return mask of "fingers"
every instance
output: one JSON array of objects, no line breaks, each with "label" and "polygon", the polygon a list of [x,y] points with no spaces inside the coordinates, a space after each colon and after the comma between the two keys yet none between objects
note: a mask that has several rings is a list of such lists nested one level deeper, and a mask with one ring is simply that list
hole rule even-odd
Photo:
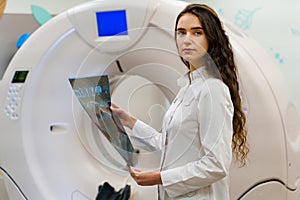
[{"label": "fingers", "polygon": [[129,166],[127,165],[126,167],[128,170],[132,178],[137,182],[137,176],[133,169]]},{"label": "fingers", "polygon": [[124,127],[125,126],[131,129],[132,129],[134,125],[137,120],[134,116],[132,116],[127,112],[118,106],[117,104],[113,103],[112,103],[110,107],[110,108],[113,113],[117,115]]},{"label": "fingers", "polygon": [[139,169],[133,168],[129,166],[127,166],[127,168],[130,173],[131,177],[135,180],[138,185],[145,186],[150,186],[160,184],[162,184],[160,173],[159,171],[143,171]]},{"label": "fingers", "polygon": [[119,116],[120,112],[120,107],[119,107],[115,104],[112,103],[110,107],[110,110],[116,114],[118,114]]},{"label": "fingers", "polygon": [[140,172],[142,171],[138,169],[135,169],[127,165],[126,167],[130,173],[130,174],[134,174],[135,175]]},{"label": "fingers", "polygon": [[137,182],[138,182],[139,175],[141,171],[142,170],[136,169],[135,169],[127,165],[126,167],[128,170],[133,179]]},{"label": "fingers", "polygon": [[130,172],[131,172],[131,167],[128,165],[126,165],[127,170]]},{"label": "fingers", "polygon": [[118,105],[112,102],[111,103],[111,107],[116,108],[120,108]]},{"label": "fingers", "polygon": [[122,110],[117,104],[113,103],[112,102],[110,107],[111,111],[112,111],[119,114],[123,111]]}]

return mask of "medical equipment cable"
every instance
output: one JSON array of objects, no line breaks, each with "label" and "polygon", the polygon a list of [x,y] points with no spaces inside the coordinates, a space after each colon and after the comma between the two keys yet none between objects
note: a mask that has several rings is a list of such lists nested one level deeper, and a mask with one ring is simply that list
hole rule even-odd
[{"label": "medical equipment cable", "polygon": [[271,182],[276,182],[280,184],[286,188],[287,190],[291,191],[295,191],[298,189],[296,188],[291,188],[281,180],[277,179],[267,179],[269,180],[265,180],[257,183],[252,186],[248,189],[242,194],[241,194],[239,198],[236,199],[239,200],[240,200],[246,195],[258,186]]},{"label": "medical equipment cable", "polygon": [[0,170],[9,178],[16,187],[17,189],[21,194],[24,198],[25,200],[29,200],[28,199],[17,183],[12,177],[5,169],[0,166]]}]

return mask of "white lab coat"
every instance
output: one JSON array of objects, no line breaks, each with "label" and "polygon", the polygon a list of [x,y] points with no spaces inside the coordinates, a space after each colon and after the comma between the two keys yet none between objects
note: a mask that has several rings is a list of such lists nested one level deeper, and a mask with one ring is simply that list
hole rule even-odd
[{"label": "white lab coat", "polygon": [[165,115],[161,134],[141,121],[137,121],[133,128],[131,135],[132,139],[144,140],[140,143],[140,147],[150,150],[159,149],[162,151],[161,165],[161,172],[162,184],[159,188],[160,198],[165,200],[172,199],[218,200],[229,200],[229,178],[228,173],[232,158],[232,131],[233,106],[228,87],[220,80],[209,76],[205,67],[201,67],[179,80],[185,83],[176,96]]}]

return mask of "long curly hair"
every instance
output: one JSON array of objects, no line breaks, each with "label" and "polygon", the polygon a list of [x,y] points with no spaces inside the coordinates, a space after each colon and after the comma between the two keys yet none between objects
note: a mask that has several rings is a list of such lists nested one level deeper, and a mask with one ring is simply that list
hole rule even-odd
[{"label": "long curly hair", "polygon": [[[208,50],[206,56],[210,58],[205,60],[207,66],[216,66],[214,67],[210,67],[216,69],[220,75],[223,82],[228,86],[234,107],[233,124],[233,129],[232,148],[235,160],[236,159],[243,167],[246,163],[246,159],[249,149],[247,139],[247,132],[245,126],[246,122],[246,118],[244,113],[242,109],[242,105],[241,100],[239,93],[239,85],[237,76],[236,71],[237,71],[232,49],[229,39],[224,30],[221,22],[218,16],[214,10],[208,6],[203,4],[189,4],[184,10],[180,12],[176,19],[175,32],[178,24],[179,19],[185,14],[189,13],[197,16],[200,21],[208,43]],[[188,68],[190,67],[189,63],[181,57],[182,60]],[[176,39],[176,33],[175,36]]]}]

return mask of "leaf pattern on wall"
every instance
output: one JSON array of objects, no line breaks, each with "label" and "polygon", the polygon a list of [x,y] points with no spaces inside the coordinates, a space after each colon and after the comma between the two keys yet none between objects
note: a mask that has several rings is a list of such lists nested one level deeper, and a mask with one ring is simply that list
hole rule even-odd
[{"label": "leaf pattern on wall", "polygon": [[31,8],[32,14],[39,25],[43,25],[44,24],[52,18],[52,17],[48,11],[43,8],[39,6],[33,5],[31,5]]},{"label": "leaf pattern on wall", "polygon": [[275,49],[271,48],[270,49],[271,53],[273,54],[273,58],[280,64],[284,64],[284,58],[282,58],[281,54],[278,52],[273,50]]},{"label": "leaf pattern on wall", "polygon": [[244,30],[249,30],[252,24],[254,14],[259,10],[261,9],[259,8],[257,8],[251,11],[243,9],[240,9],[236,15],[235,14],[235,19],[234,23],[240,28]]},{"label": "leaf pattern on wall", "polygon": [[291,31],[293,35],[298,36],[300,37],[300,31],[294,28],[291,28]]}]

